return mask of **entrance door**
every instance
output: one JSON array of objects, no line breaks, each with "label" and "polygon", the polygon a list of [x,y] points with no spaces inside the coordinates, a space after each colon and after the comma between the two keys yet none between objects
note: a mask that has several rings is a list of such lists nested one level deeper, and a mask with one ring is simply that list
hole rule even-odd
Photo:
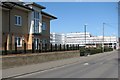
[{"label": "entrance door", "polygon": [[41,41],[37,38],[34,38],[35,49],[38,50],[39,48],[39,41]]}]

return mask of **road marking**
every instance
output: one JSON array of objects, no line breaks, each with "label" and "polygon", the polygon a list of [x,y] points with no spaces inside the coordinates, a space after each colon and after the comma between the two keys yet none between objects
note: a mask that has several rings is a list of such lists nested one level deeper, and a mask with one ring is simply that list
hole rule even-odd
[{"label": "road marking", "polygon": [[84,65],[89,65],[89,63],[84,63]]},{"label": "road marking", "polygon": [[89,54],[86,56],[91,56]]}]

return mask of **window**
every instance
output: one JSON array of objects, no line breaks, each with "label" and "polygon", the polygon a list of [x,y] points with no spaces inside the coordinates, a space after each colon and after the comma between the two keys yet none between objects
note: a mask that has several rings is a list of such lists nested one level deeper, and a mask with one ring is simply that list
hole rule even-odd
[{"label": "window", "polygon": [[22,24],[22,17],[20,16],[16,16],[15,14],[15,25],[21,26]]},{"label": "window", "polygon": [[34,12],[34,18],[39,19],[40,19],[40,17],[39,12],[35,11]]},{"label": "window", "polygon": [[34,14],[34,28],[33,29],[34,33],[39,33],[39,25],[40,17],[39,12],[35,11]]},{"label": "window", "polygon": [[16,37],[15,39],[15,43],[17,43],[17,47],[22,47],[22,38],[20,37]]},{"label": "window", "polygon": [[42,22],[42,30],[46,30],[46,23],[44,22]]},{"label": "window", "polygon": [[39,20],[35,19],[34,20],[34,31],[35,33],[39,33]]}]

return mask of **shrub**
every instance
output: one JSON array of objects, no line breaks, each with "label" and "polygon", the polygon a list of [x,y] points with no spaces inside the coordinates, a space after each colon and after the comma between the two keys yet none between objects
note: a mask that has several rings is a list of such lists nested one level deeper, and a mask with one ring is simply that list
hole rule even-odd
[{"label": "shrub", "polygon": [[[80,56],[85,56],[89,54],[91,55],[99,53],[102,53],[102,48],[90,48],[80,47]],[[105,47],[104,50],[105,52],[109,51],[113,51],[113,49],[108,47]]]},{"label": "shrub", "polygon": [[85,48],[84,47],[80,47],[80,56],[84,56],[85,54]]},{"label": "shrub", "polygon": [[113,51],[113,48],[109,47],[104,47],[104,51],[106,52],[111,51]]}]

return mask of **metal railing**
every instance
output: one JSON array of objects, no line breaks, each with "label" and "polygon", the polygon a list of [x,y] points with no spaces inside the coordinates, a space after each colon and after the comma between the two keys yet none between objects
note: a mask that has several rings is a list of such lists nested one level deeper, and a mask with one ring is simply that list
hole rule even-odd
[{"label": "metal railing", "polygon": [[[18,47],[17,43],[13,44],[9,44],[9,45],[9,49],[7,49],[7,45],[8,45],[7,43],[4,43],[2,53],[2,55],[13,54],[28,53],[40,53],[47,52],[62,51],[66,51],[75,50],[79,50],[79,44],[74,44],[70,45],[66,44],[68,45],[63,44],[63,45],[61,44],[57,45],[59,44],[52,45],[54,44],[44,44],[40,43],[36,45],[35,43],[29,44],[23,43],[21,47]],[[28,47],[28,45],[31,45],[32,47],[30,50]]]}]

